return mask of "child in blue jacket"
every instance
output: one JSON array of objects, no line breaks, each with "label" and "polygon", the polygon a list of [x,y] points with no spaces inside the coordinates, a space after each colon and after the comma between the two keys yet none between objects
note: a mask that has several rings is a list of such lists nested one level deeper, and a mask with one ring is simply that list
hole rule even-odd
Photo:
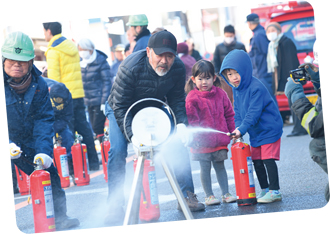
[{"label": "child in blue jacket", "polygon": [[55,121],[53,125],[54,132],[60,136],[62,140],[62,146],[66,148],[68,162],[69,168],[69,174],[72,175],[74,174],[73,169],[72,156],[71,151],[71,147],[74,142],[74,136],[72,132],[69,127],[69,122],[73,115],[73,109],[72,98],[71,94],[65,85],[54,80],[47,78],[43,77],[47,84],[48,85],[51,102],[55,116]]},{"label": "child in blue jacket", "polygon": [[278,172],[276,161],[280,159],[280,146],[281,136],[283,132],[283,122],[277,106],[265,86],[256,78],[252,74],[253,70],[251,60],[248,54],[241,50],[232,50],[225,58],[222,64],[220,74],[233,89],[235,118],[235,125],[236,129],[232,132],[236,134],[235,138],[239,138],[248,132],[250,137],[251,150],[251,154],[258,180],[262,191],[257,197],[258,203],[268,203],[281,200],[282,198],[279,185]]}]

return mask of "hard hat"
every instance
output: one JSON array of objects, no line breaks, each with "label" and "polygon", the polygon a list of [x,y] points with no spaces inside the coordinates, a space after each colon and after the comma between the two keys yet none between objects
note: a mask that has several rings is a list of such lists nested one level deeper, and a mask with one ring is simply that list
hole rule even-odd
[{"label": "hard hat", "polygon": [[35,57],[34,51],[34,47],[32,39],[27,35],[21,32],[17,31],[17,32],[10,33],[6,38],[1,50],[2,55],[4,58],[19,61],[29,61]]},{"label": "hard hat", "polygon": [[318,47],[316,41],[314,43],[313,49],[314,59],[313,63],[317,65],[319,64],[318,57],[318,50],[319,52]]},{"label": "hard hat", "polygon": [[138,15],[131,15],[129,18],[129,20],[127,24],[125,25],[130,26],[144,26],[148,25],[148,19],[146,15],[145,14],[142,14]]}]

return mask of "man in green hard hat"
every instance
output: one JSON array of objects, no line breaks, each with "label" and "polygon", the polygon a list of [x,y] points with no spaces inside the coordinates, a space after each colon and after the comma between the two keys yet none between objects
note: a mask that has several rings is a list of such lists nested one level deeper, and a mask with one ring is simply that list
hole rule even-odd
[{"label": "man in green hard hat", "polygon": [[133,31],[132,32],[136,37],[135,39],[136,43],[134,47],[133,52],[135,52],[146,48],[148,44],[149,39],[151,35],[150,31],[147,29],[148,25],[148,19],[146,15],[145,14],[142,14],[138,15],[131,15],[127,24],[125,25],[130,26],[129,30]]},{"label": "man in green hard hat", "polygon": [[55,217],[55,222],[56,230],[62,230],[71,228],[79,225],[79,220],[74,218],[69,218],[66,214],[66,198],[64,190],[61,187],[60,180],[57,169],[54,167],[52,158],[53,150],[53,143],[54,129],[53,131],[54,116],[47,85],[40,72],[33,64],[35,56],[33,42],[29,36],[21,32],[13,32],[7,36],[1,49],[2,57],[7,116],[9,139],[10,158],[14,164],[29,176],[34,170],[33,164],[37,159],[41,159],[43,168],[50,173],[51,181],[51,188],[53,200],[53,210],[50,201],[47,215]]}]

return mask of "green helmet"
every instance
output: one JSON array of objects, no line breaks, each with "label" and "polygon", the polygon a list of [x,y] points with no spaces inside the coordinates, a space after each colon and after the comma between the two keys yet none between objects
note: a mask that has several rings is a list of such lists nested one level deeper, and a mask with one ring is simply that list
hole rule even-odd
[{"label": "green helmet", "polygon": [[125,25],[130,26],[144,26],[148,25],[148,19],[146,15],[145,14],[142,14],[138,15],[131,15],[129,18],[129,20],[127,24]]},{"label": "green helmet", "polygon": [[6,38],[1,50],[2,55],[4,58],[19,61],[29,61],[35,57],[34,51],[34,47],[33,42],[29,36],[23,33],[18,31],[19,32],[14,32],[9,34]]}]

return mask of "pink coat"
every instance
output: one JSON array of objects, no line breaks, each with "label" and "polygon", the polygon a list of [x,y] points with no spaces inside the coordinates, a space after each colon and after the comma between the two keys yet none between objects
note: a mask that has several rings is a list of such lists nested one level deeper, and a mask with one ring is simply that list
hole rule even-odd
[{"label": "pink coat", "polygon": [[[186,100],[186,109],[189,125],[193,127],[198,127],[209,128],[225,132],[230,132],[234,131],[235,127],[234,118],[234,112],[230,101],[225,91],[220,88],[213,86],[211,91],[207,91],[201,92],[196,88],[188,93]],[[230,137],[224,134],[218,133],[213,133],[198,133],[194,135],[194,139],[192,147],[195,148],[203,147],[210,148],[215,148],[221,146],[227,146],[230,142]]]}]

